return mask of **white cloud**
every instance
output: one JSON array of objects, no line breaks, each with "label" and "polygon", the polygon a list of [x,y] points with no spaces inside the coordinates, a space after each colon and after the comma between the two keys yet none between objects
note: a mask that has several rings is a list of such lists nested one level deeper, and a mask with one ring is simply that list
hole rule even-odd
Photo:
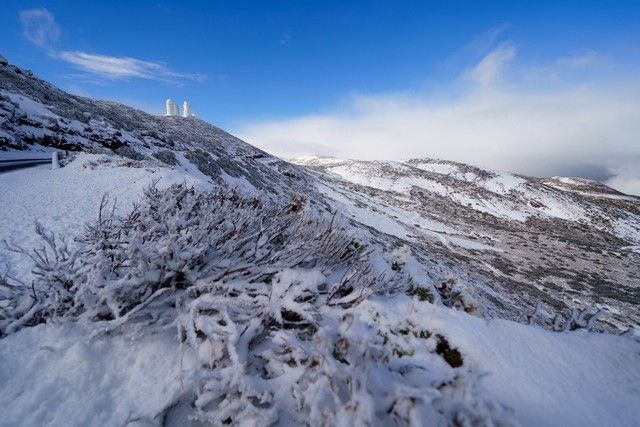
[{"label": "white cloud", "polygon": [[483,54],[492,49],[499,37],[505,33],[511,26],[508,22],[492,28],[491,28],[475,37],[468,43],[464,46],[463,50],[467,52]]},{"label": "white cloud", "polygon": [[495,83],[501,79],[505,68],[516,56],[516,51],[514,47],[508,43],[504,43],[485,56],[479,63],[469,70],[464,73],[465,77],[480,85],[487,85]]},{"label": "white cloud", "polygon": [[587,50],[577,54],[561,57],[547,63],[529,66],[526,70],[523,70],[523,79],[530,82],[542,81],[551,82],[558,82],[567,77],[577,81],[584,77],[591,77],[594,71],[598,71],[601,74],[608,69],[614,68],[613,65],[605,56],[593,51]]},{"label": "white cloud", "polygon": [[608,63],[605,57],[593,51],[584,51],[584,52],[574,55],[559,58],[554,61],[555,65],[560,67],[572,69],[580,69],[598,67]]},{"label": "white cloud", "polygon": [[[198,73],[188,73],[172,71],[163,64],[158,62],[151,62],[129,57],[120,57],[89,53],[78,51],[61,51],[53,48],[61,33],[52,13],[42,7],[41,9],[26,10],[19,12],[24,36],[35,45],[47,50],[50,56],[64,61],[73,65],[77,68],[98,77],[110,80],[130,78],[137,78],[160,81],[168,83],[180,84],[186,80],[201,82],[207,79],[205,75]],[[90,81],[86,77],[83,81]]]},{"label": "white cloud", "polygon": [[77,51],[61,51],[56,54],[56,57],[64,61],[72,64],[81,70],[109,79],[138,78],[163,81],[168,82],[176,82],[180,80],[186,80],[203,81],[206,76],[196,73],[187,73],[175,72],[170,70],[160,63],[145,61],[129,57],[118,57],[95,54],[91,54]]},{"label": "white cloud", "polygon": [[593,79],[585,84],[563,82],[541,87],[524,84],[522,77],[530,71],[525,67],[516,67],[520,77],[505,76],[505,71],[515,57],[515,47],[504,43],[486,55],[477,65],[461,73],[462,78],[449,83],[450,93],[463,94],[444,98],[429,93],[391,94],[357,96],[349,99],[348,106],[331,113],[247,124],[239,129],[240,136],[259,147],[284,157],[312,154],[320,154],[359,159],[397,159],[415,157],[434,157],[537,176],[562,175],[582,176],[603,180],[623,191],[640,195],[640,80]]},{"label": "white cloud", "polygon": [[55,43],[58,39],[60,35],[60,29],[56,23],[53,15],[47,9],[41,8],[40,9],[26,10],[20,12],[19,14],[23,29],[23,35],[32,43],[42,48],[48,49],[52,48]]}]

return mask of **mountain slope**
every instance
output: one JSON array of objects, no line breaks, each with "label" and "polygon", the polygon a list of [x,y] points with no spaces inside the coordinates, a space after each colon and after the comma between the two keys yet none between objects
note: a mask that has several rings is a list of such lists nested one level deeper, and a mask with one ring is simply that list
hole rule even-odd
[{"label": "mountain slope", "polygon": [[454,278],[470,284],[488,310],[502,317],[519,320],[540,301],[559,311],[578,306],[599,306],[609,313],[603,318],[610,328],[623,329],[640,323],[640,314],[635,306],[640,297],[639,247],[640,243],[640,199],[620,194],[597,183],[567,178],[537,179],[492,171],[452,162],[418,159],[401,162],[363,162],[321,158],[302,159],[296,163],[312,169],[314,173],[276,158],[203,121],[193,118],[153,116],[119,104],[69,95],[15,66],[0,65],[0,149],[61,149],[94,153],[114,153],[160,165],[167,161],[172,166],[180,161],[198,169],[216,183],[288,197],[292,193],[302,194],[313,204],[329,210],[342,206],[359,227],[365,226],[379,244],[391,247],[408,243],[423,266],[427,286]]},{"label": "mountain slope", "polygon": [[330,210],[343,206],[358,227],[365,226],[379,244],[391,247],[408,243],[423,266],[426,285],[434,285],[454,277],[470,284],[489,312],[518,321],[540,301],[559,311],[578,306],[599,306],[609,313],[603,318],[610,328],[623,329],[640,323],[640,314],[635,306],[640,297],[639,245],[640,241],[640,199],[623,195],[596,183],[563,178],[537,179],[486,170],[453,162],[418,159],[405,162],[363,162],[321,158],[302,159],[296,163],[313,169],[315,174],[274,157],[201,120],[190,118],[153,116],[119,104],[69,95],[15,66],[7,64],[0,66],[0,149],[61,149],[94,153],[116,153],[133,159],[172,166],[180,161],[198,169],[216,183],[288,197],[294,193],[302,194],[312,203]]},{"label": "mountain slope", "polygon": [[426,258],[444,262],[456,276],[462,277],[482,290],[489,307],[503,317],[515,318],[540,301],[559,310],[565,307],[587,305],[605,308],[610,313],[606,320],[610,326],[623,329],[640,321],[637,303],[640,299],[640,198],[623,195],[595,182],[562,178],[540,179],[487,170],[457,163],[418,158],[404,162],[367,162],[325,158],[301,158],[293,161],[317,171],[320,190],[330,197],[343,202],[352,217],[405,240]]},{"label": "mountain slope", "polygon": [[152,158],[154,154],[170,164],[176,162],[170,154],[164,157],[158,153],[181,152],[216,181],[234,182],[251,188],[285,194],[295,188],[305,188],[304,176],[299,177],[294,167],[246,143],[216,127],[195,118],[169,117],[154,116],[118,103],[94,100],[66,93],[37,78],[31,73],[9,64],[0,65],[0,150],[30,150],[55,149],[96,153],[115,153],[135,159]]},{"label": "mountain slope", "polygon": [[61,169],[26,169],[0,175],[0,242],[0,265],[0,309],[0,424],[104,425],[310,425],[367,423],[371,425],[561,425],[576,421],[588,425],[633,425],[640,407],[636,384],[640,374],[638,343],[633,337],[587,331],[623,331],[638,324],[639,201],[593,182],[564,178],[535,179],[444,161],[419,159],[402,162],[363,162],[325,158],[298,159],[294,165],[274,157],[199,119],[153,116],[119,104],[69,95],[0,59],[0,152],[66,150]]}]

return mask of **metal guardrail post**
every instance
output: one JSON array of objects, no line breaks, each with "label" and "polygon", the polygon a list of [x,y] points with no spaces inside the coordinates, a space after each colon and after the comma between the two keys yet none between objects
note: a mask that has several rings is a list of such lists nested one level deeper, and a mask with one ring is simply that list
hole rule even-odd
[{"label": "metal guardrail post", "polygon": [[53,151],[52,154],[52,170],[58,169],[60,167],[59,162],[59,156],[57,151]]}]

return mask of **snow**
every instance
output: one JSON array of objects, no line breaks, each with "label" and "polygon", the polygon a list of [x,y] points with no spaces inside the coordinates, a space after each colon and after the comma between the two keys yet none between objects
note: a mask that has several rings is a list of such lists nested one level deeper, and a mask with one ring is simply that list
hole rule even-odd
[{"label": "snow", "polygon": [[516,420],[525,426],[634,426],[640,417],[640,344],[632,339],[606,334],[595,334],[583,332],[550,332],[540,328],[499,319],[488,321],[456,311],[417,301],[407,302],[405,296],[390,300],[366,301],[361,309],[382,313],[392,322],[398,323],[410,318],[418,327],[440,332],[447,337],[450,343],[461,351],[465,362],[474,368],[488,373],[482,382],[487,391],[501,402],[512,409]]},{"label": "snow", "polygon": [[547,216],[577,222],[583,221],[587,221],[588,217],[583,207],[578,205],[569,198],[564,197],[560,194],[554,194],[541,188],[535,190],[526,188],[523,192],[528,200],[534,200],[544,205],[537,210]]},{"label": "snow", "polygon": [[447,240],[451,243],[457,246],[472,250],[483,251],[503,252],[503,250],[501,249],[472,240],[459,237],[447,236]]},{"label": "snow", "polygon": [[391,166],[395,168],[399,174],[395,177],[390,177],[380,176],[372,172],[368,164],[354,163],[346,165],[341,165],[329,168],[330,172],[350,182],[386,191],[393,191],[406,194],[414,187],[418,187],[427,191],[433,192],[442,196],[447,196],[449,192],[445,186],[435,181],[419,177],[402,175],[403,170],[407,168],[403,165],[392,162],[385,162],[385,166]]},{"label": "snow", "polygon": [[[128,212],[139,198],[143,190],[157,180],[158,187],[163,188],[175,183],[185,182],[200,188],[209,188],[210,184],[202,177],[195,177],[184,169],[119,167],[115,164],[107,164],[90,168],[90,162],[98,164],[101,160],[114,159],[106,156],[83,154],[79,154],[75,160],[63,168],[52,170],[50,164],[42,168],[24,169],[0,174],[0,239],[27,248],[40,247],[41,241],[35,233],[34,224],[37,219],[50,230],[61,236],[75,236],[87,221],[95,217],[100,200],[104,194],[108,194],[111,200],[117,200],[117,212]],[[4,264],[10,265],[12,275],[25,278],[31,265],[23,256],[0,249],[0,273],[4,273]]]},{"label": "snow", "polygon": [[[468,314],[400,296],[392,299],[375,299],[363,302],[355,309],[367,324],[399,327],[410,322],[416,329],[444,335],[452,347],[461,351],[465,369],[486,373],[481,382],[484,392],[510,409],[515,420],[524,426],[633,426],[640,415],[640,344],[632,339],[612,335],[575,332],[557,333],[505,320],[486,321]],[[186,392],[187,373],[194,363],[195,355],[177,342],[175,330],[137,337],[118,335],[91,338],[88,332],[77,324],[44,324],[25,329],[0,341],[0,425],[60,425],[71,426],[94,425],[147,425],[161,422],[153,417]],[[433,340],[425,340],[413,357],[416,361],[433,350]],[[300,277],[298,271],[284,271],[280,279],[285,284]],[[308,283],[320,283],[323,277],[319,276]]]},{"label": "snow", "polygon": [[341,164],[346,162],[346,160],[338,158],[333,157],[321,156],[316,156],[311,155],[307,156],[300,156],[290,160],[293,163],[304,165],[324,165],[322,166]]},{"label": "snow", "polygon": [[630,246],[627,246],[619,248],[622,250],[629,251],[635,253],[640,254],[640,245],[634,245]]},{"label": "snow", "polygon": [[122,336],[91,338],[89,333],[76,324],[53,325],[49,324],[26,329],[0,341],[0,426],[33,425],[84,426],[152,425],[162,421],[151,418],[183,393],[183,371],[192,363],[193,357],[189,352],[180,348],[174,331],[132,339]]},{"label": "snow", "polygon": [[[365,207],[358,206],[354,201],[329,186],[318,184],[318,189],[324,194],[339,203],[343,213],[360,223],[382,232],[402,239],[415,240],[415,234],[420,234],[428,236],[438,241],[451,250],[452,245],[472,250],[483,251],[502,252],[502,249],[498,248],[460,236],[461,232],[452,227],[435,220],[424,217],[410,210],[404,210],[394,206],[377,204],[375,200],[368,200]],[[379,213],[371,208],[378,208]],[[417,227],[419,231],[412,228]]]},{"label": "snow", "polygon": [[339,202],[344,210],[343,212],[348,216],[354,219],[362,224],[385,233],[391,235],[401,238],[409,238],[409,235],[405,227],[390,217],[382,213],[378,213],[366,208],[355,206],[350,200],[328,186],[319,184],[319,190],[324,194]]},{"label": "snow", "polygon": [[640,200],[637,196],[626,195],[612,194],[606,193],[590,192],[580,191],[574,190],[575,193],[590,197],[599,198],[603,198],[607,199],[618,200],[631,201],[636,202]]},{"label": "snow", "polygon": [[514,190],[528,181],[524,179],[508,173],[501,172],[497,174],[492,178],[484,182],[483,186],[490,191],[499,194],[506,194]]},{"label": "snow", "polygon": [[[488,374],[482,380],[483,394],[510,408],[516,421],[525,426],[606,425],[631,426],[640,415],[640,345],[632,339],[604,334],[549,332],[537,327],[501,320],[488,321],[460,312],[399,296],[393,298],[366,301],[352,309],[375,325],[374,313],[382,313],[387,323],[397,330],[408,320],[417,328],[443,335],[463,356],[466,370]],[[132,338],[116,334],[94,337],[77,324],[50,324],[20,330],[0,341],[0,425],[117,425],[158,423],[158,413],[189,391],[187,373],[197,357],[178,344],[175,330]],[[95,215],[98,202],[105,191],[118,198],[118,210],[127,211],[145,188],[156,178],[160,187],[183,181],[201,188],[211,188],[209,178],[197,172],[196,167],[179,154],[179,165],[175,169],[155,167],[121,167],[117,160],[103,156],[80,154],[72,163],[58,170],[38,169],[22,170],[0,175],[0,199],[4,202],[0,219],[0,236],[26,247],[33,247],[37,242],[32,224],[36,217],[57,233],[69,236],[77,233],[78,227]],[[455,229],[435,221],[421,220],[414,213],[371,202],[361,205],[338,190],[318,182],[321,191],[340,203],[345,214],[375,229],[406,239],[413,239],[411,224],[422,223],[425,232],[449,244],[482,251],[495,251],[499,249],[454,233]],[[270,298],[275,298],[302,276],[306,279],[302,287],[316,287],[325,279],[317,270],[303,276],[299,270],[285,270],[280,273]],[[413,356],[417,360],[433,354],[435,342],[426,340]],[[174,413],[167,417],[179,425],[188,411],[179,416]],[[293,294],[282,299],[285,308],[294,303]],[[26,267],[14,259],[2,259],[19,266],[24,275]],[[503,191],[515,183],[508,179],[501,181]]]},{"label": "snow", "polygon": [[176,159],[178,163],[180,170],[184,172],[187,175],[191,176],[197,180],[203,182],[211,183],[211,178],[204,174],[192,163],[181,153],[176,153]]},{"label": "snow", "polygon": [[[492,197],[463,187],[459,188],[431,179],[416,175],[407,165],[397,162],[375,162],[339,161],[333,158],[326,162],[324,158],[309,158],[299,162],[306,164],[325,166],[327,171],[349,182],[386,191],[408,194],[415,187],[445,197],[462,206],[468,206],[475,210],[501,218],[522,222],[533,216],[544,216],[574,221],[587,221],[588,217],[585,211],[572,200],[561,193],[552,193],[543,189],[527,186],[528,181],[524,178],[510,173],[495,171],[487,171],[492,177],[482,178],[471,172],[462,173],[457,165],[442,162],[438,163],[423,162],[412,165],[418,169],[435,173],[471,183],[478,188],[496,194]],[[529,200],[538,202],[541,206],[536,208],[528,205]],[[513,200],[514,196],[520,200]]]},{"label": "snow", "polygon": [[46,117],[56,119],[59,117],[50,111],[47,106],[44,105],[31,99],[19,94],[2,90],[0,94],[9,98],[13,102],[17,104],[19,109],[23,112],[30,116],[41,117]]},{"label": "snow", "polygon": [[460,171],[456,165],[448,163],[432,163],[422,162],[414,166],[420,169],[426,171],[439,174],[457,176],[455,175]]}]

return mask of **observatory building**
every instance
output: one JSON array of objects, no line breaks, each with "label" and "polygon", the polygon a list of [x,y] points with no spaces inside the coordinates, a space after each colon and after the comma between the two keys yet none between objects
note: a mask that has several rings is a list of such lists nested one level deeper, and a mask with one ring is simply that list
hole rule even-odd
[{"label": "observatory building", "polygon": [[166,99],[166,112],[165,116],[177,116],[188,117],[192,116],[190,103],[188,101],[184,101],[183,105],[182,114],[181,114],[179,106],[170,99]]}]

